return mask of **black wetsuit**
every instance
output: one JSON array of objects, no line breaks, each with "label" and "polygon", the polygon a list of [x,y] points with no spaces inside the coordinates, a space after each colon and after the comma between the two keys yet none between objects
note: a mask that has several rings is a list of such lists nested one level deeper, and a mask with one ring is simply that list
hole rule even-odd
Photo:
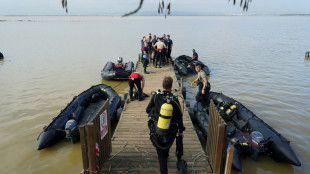
[{"label": "black wetsuit", "polygon": [[184,129],[183,122],[182,113],[179,102],[177,98],[172,102],[169,103],[173,106],[173,112],[168,134],[163,136],[158,135],[155,130],[156,128],[157,122],[159,115],[161,106],[164,102],[164,97],[170,95],[168,96],[173,96],[172,92],[163,91],[162,94],[157,94],[153,95],[146,109],[146,113],[147,112],[150,119],[148,125],[150,129],[150,138],[153,144],[156,148],[157,153],[160,166],[160,173],[164,174],[168,173],[167,162],[168,157],[170,148],[173,143],[176,136],[177,132],[182,133]]},{"label": "black wetsuit", "polygon": [[197,84],[198,88],[198,91],[196,96],[196,100],[197,102],[201,102],[203,106],[208,106],[209,102],[208,104],[209,100],[207,99],[209,98],[209,94],[211,87],[210,83],[208,81],[206,86],[204,90],[204,92],[206,94],[202,94],[201,92],[203,87],[203,83],[200,81],[199,80]]}]

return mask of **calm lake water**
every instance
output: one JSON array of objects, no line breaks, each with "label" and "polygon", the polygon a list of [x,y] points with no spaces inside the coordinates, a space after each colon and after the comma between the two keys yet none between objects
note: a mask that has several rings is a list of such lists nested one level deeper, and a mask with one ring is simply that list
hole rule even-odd
[{"label": "calm lake water", "polygon": [[[76,95],[96,84],[104,83],[113,86],[121,95],[127,87],[127,82],[106,82],[101,79],[100,72],[107,61],[114,61],[118,56],[122,56],[125,61],[136,61],[140,48],[140,41],[142,37],[150,32],[157,35],[170,34],[174,44],[172,54],[173,58],[184,54],[191,55],[193,47],[197,50],[200,59],[208,65],[211,70],[210,80],[213,91],[221,92],[241,102],[247,107],[290,141],[300,159],[302,167],[295,167],[288,164],[278,163],[267,157],[260,156],[256,163],[249,158],[242,160],[244,173],[274,174],[279,173],[310,173],[310,155],[309,151],[310,135],[310,61],[304,60],[305,52],[310,50],[310,16],[217,16],[195,17],[168,17],[165,21],[164,17],[130,17],[126,18],[114,17],[0,17],[0,50],[6,58],[0,61],[0,162],[1,172],[15,174],[25,173],[30,174],[80,173],[82,169],[81,155],[79,143],[73,145],[69,142],[63,141],[54,146],[40,151],[36,150],[38,136],[44,126],[49,124],[72,99]],[[196,89],[188,87],[188,100],[193,103]],[[185,81],[185,87],[195,77],[189,77]]]}]

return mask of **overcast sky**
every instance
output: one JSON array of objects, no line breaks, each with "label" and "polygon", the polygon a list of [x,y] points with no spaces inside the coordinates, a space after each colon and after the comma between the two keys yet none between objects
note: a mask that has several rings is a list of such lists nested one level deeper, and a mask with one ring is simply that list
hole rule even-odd
[{"label": "overcast sky", "polygon": [[[68,13],[66,14],[64,9],[62,9],[61,0],[0,0],[0,16],[7,15],[120,15],[132,11],[138,7],[140,0],[68,0]],[[241,14],[241,13],[248,14],[310,14],[310,0],[254,0],[250,3],[248,12],[243,12],[242,8],[239,5],[234,6],[232,2],[228,2],[228,0],[171,0],[171,15],[218,15]],[[159,0],[144,0],[144,4],[141,10],[135,15],[157,15],[157,12]],[[165,0],[166,4],[170,0]],[[241,1],[237,0],[237,5]]]}]

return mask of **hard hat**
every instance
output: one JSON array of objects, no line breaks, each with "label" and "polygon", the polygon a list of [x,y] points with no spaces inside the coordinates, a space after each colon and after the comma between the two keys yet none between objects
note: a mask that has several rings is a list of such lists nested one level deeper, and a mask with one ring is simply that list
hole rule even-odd
[{"label": "hard hat", "polygon": [[122,63],[123,59],[122,57],[118,57],[117,61],[119,62],[117,63]]}]

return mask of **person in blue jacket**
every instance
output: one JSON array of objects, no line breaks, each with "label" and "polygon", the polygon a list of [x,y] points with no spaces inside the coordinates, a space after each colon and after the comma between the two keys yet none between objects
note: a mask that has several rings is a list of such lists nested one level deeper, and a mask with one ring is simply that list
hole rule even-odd
[{"label": "person in blue jacket", "polygon": [[157,55],[157,50],[155,49],[158,49],[154,46],[157,42],[157,38],[156,35],[154,35],[152,41],[152,56],[153,64],[155,67],[155,63]]},{"label": "person in blue jacket", "polygon": [[198,55],[196,51],[194,50],[196,49],[191,50],[193,51],[193,55],[192,60],[198,60]]},{"label": "person in blue jacket", "polygon": [[166,43],[167,47],[167,57],[166,55],[167,59],[167,63],[169,64],[169,60],[171,57],[171,53],[173,45],[173,41],[170,39],[170,35],[167,35],[167,42],[166,40],[167,44]]},{"label": "person in blue jacket", "polygon": [[143,54],[143,62],[144,72],[145,74],[149,74],[150,73],[146,71],[146,68],[149,62],[149,55],[150,51],[148,45],[148,43],[146,42],[144,43]]}]

